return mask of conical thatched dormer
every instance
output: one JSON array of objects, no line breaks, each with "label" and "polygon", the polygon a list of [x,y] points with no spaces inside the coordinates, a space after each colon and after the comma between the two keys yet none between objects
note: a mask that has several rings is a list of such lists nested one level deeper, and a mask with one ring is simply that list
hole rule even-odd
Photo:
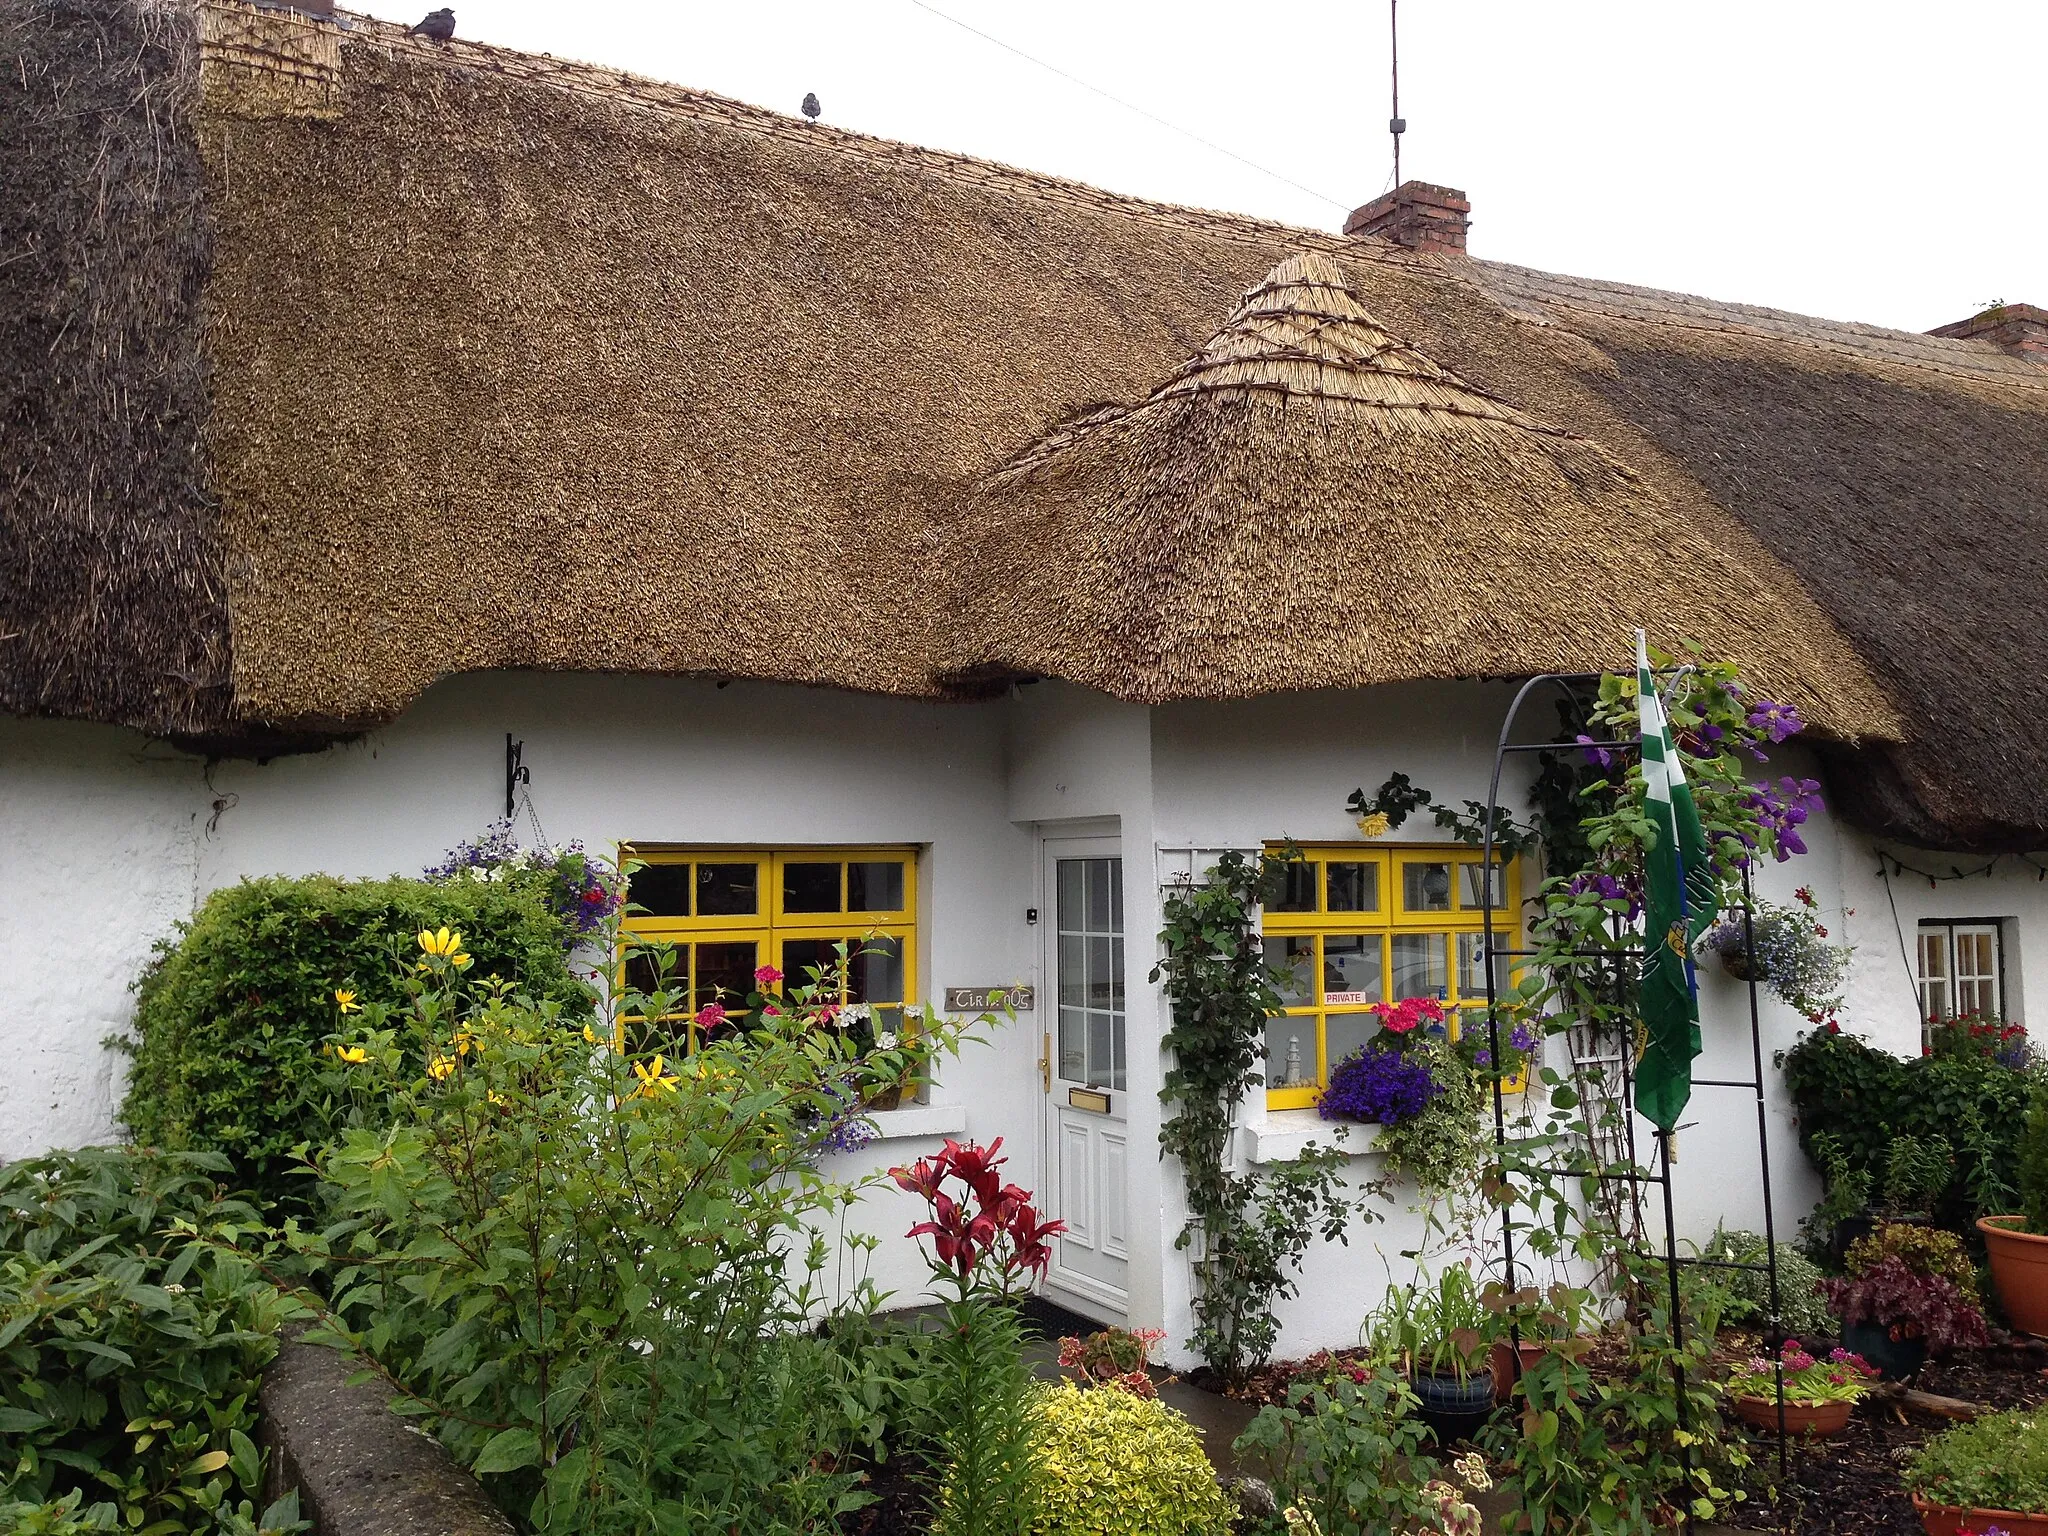
[{"label": "conical thatched dormer", "polygon": [[1247,292],[1209,344],[1139,404],[1095,407],[1060,425],[983,480],[954,527],[974,653],[958,656],[961,678],[1050,674],[1144,702],[1449,676],[1509,675],[1624,662],[1639,622],[1662,642],[1707,632],[1762,679],[1795,677],[1812,640],[1833,643],[1827,624],[1799,591],[1774,590],[1739,557],[1754,545],[1740,529],[1705,530],[1665,505],[1597,444],[1544,424],[1451,372],[1380,327],[1331,257],[1311,252],[1290,256]]}]

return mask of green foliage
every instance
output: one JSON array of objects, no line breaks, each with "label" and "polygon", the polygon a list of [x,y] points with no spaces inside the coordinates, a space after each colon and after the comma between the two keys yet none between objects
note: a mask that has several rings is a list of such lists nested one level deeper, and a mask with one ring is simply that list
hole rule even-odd
[{"label": "green foliage", "polygon": [[412,880],[344,881],[318,876],[253,880],[215,892],[173,939],[163,940],[137,985],[134,1057],[121,1115],[135,1142],[177,1150],[219,1151],[231,1159],[234,1183],[253,1189],[266,1206],[304,1196],[306,1180],[294,1174],[293,1148],[327,1139],[339,1126],[341,1109],[323,1087],[316,1050],[337,1017],[336,989],[352,989],[363,1003],[399,1001],[397,956],[423,927],[462,930],[482,974],[498,974],[537,997],[568,1006],[580,993],[565,961],[565,928],[529,896],[492,884],[431,885]]},{"label": "green foliage", "polygon": [[1265,959],[1258,912],[1261,897],[1285,861],[1269,855],[1255,862],[1234,851],[1225,853],[1203,882],[1168,895],[1160,939],[1165,953],[1150,979],[1164,980],[1174,1019],[1162,1042],[1174,1055],[1160,1097],[1175,1109],[1160,1131],[1161,1149],[1181,1162],[1191,1216],[1176,1244],[1185,1250],[1201,1232],[1205,1253],[1197,1268],[1194,1347],[1217,1372],[1234,1381],[1268,1356],[1279,1331],[1273,1304],[1295,1292],[1294,1273],[1313,1236],[1346,1242],[1352,1213],[1375,1219],[1366,1200],[1379,1186],[1348,1195],[1343,1182],[1344,1150],[1311,1146],[1296,1160],[1249,1173],[1234,1172],[1230,1150],[1237,1110],[1259,1075],[1267,1018],[1282,1007]]},{"label": "green foliage", "polygon": [[2030,1233],[2048,1235],[2048,1080],[2036,1082],[2029,1099],[2023,1133],[2019,1142],[2014,1179],[2022,1205],[2025,1229]]},{"label": "green foliage", "polygon": [[1375,1536],[1388,1528],[1407,1529],[1430,1513],[1421,1491],[1441,1470],[1423,1450],[1430,1431],[1415,1415],[1416,1401],[1400,1372],[1382,1365],[1374,1368],[1360,1382],[1341,1375],[1319,1385],[1296,1384],[1285,1407],[1264,1406],[1233,1445],[1233,1454],[1245,1465],[1256,1465],[1270,1478],[1278,1505],[1311,1514],[1325,1536]]},{"label": "green foliage", "polygon": [[330,1086],[392,1105],[388,1124],[355,1126],[317,1156],[334,1224],[300,1243],[328,1266],[339,1337],[370,1355],[491,1494],[540,1533],[811,1530],[863,1500],[849,1458],[879,1455],[888,1390],[831,1339],[861,1336],[858,1325],[811,1336],[826,1230],[863,1188],[828,1179],[818,1163],[846,1107],[903,1082],[961,1037],[960,1025],[926,1015],[917,1044],[867,1053],[822,1022],[821,988],[799,988],[686,1056],[658,1022],[639,1026],[648,1050],[620,1054],[615,1022],[675,1018],[682,996],[673,984],[607,1001],[605,1012],[572,1016],[465,966],[466,935],[404,967],[401,1011],[373,1003],[334,1041]]},{"label": "green foliage", "polygon": [[0,1504],[18,1503],[10,1530],[144,1529],[162,1536],[231,1536],[275,1523],[249,1502],[260,1490],[263,1459],[256,1446],[256,1391],[282,1321],[304,1311],[269,1284],[236,1248],[262,1229],[256,1210],[225,1192],[226,1161],[217,1156],[96,1148],[16,1162],[0,1174]]},{"label": "green foliage", "polygon": [[[1775,1247],[1781,1328],[1794,1338],[1809,1339],[1833,1335],[1838,1326],[1819,1289],[1821,1273],[1811,1260],[1788,1244]],[[1713,1294],[1700,1297],[1703,1304],[1714,1304],[1727,1324],[1762,1331],[1769,1323],[1769,1275],[1761,1271],[1706,1268],[1696,1272],[1696,1283]],[[1718,1229],[1700,1254],[1704,1258],[1719,1262],[1764,1265],[1771,1250],[1761,1235],[1741,1230]]]},{"label": "green foliage", "polygon": [[1497,1332],[1496,1313],[1487,1306],[1469,1269],[1459,1263],[1446,1263],[1439,1269],[1434,1284],[1424,1285],[1419,1277],[1407,1287],[1391,1287],[1380,1305],[1365,1319],[1361,1332],[1374,1359],[1422,1374],[1453,1375],[1463,1380],[1485,1365],[1491,1341]]},{"label": "green foliage", "polygon": [[1160,1402],[1113,1387],[1083,1389],[1071,1382],[1037,1389],[1034,1403],[1041,1484],[1036,1512],[1028,1527],[1033,1536],[1228,1536],[1235,1511],[1234,1502],[1219,1485],[1196,1431],[1182,1415]]},{"label": "green foliage", "polygon": [[[1817,1028],[1776,1058],[1797,1111],[1801,1143],[1828,1188],[1826,1211],[1833,1220],[1856,1214],[1878,1193],[1900,1214],[1899,1201],[1912,1201],[1946,1224],[1960,1225],[1979,1215],[2007,1213],[2017,1201],[2021,1137],[2014,1134],[2026,1113],[2031,1091],[2031,1074],[1978,1055],[1899,1059],[1848,1033]],[[1937,1180],[1944,1149],[1953,1158],[1948,1179]],[[1911,1149],[1895,1163],[1894,1147],[1912,1137]]]},{"label": "green foliage", "polygon": [[1886,1258],[1897,1258],[1913,1273],[1944,1278],[1973,1303],[1978,1299],[1977,1269],[1954,1232],[1903,1222],[1883,1224],[1850,1245],[1845,1254],[1845,1270],[1853,1277],[1867,1274]]},{"label": "green foliage", "polygon": [[936,1336],[929,1377],[931,1437],[943,1478],[936,1500],[939,1536],[1018,1536],[1031,1529],[1044,1490],[1034,1433],[1033,1400],[1037,1391],[1022,1353],[1022,1326],[1014,1307],[972,1295],[964,1288],[947,1300],[944,1325]]},{"label": "green foliage", "polygon": [[1493,1142],[1493,1129],[1487,1111],[1491,1096],[1491,1076],[1473,1067],[1469,1052],[1472,1043],[1486,1039],[1483,1032],[1475,1030],[1470,1039],[1455,1043],[1435,1035],[1414,1040],[1406,1049],[1422,1056],[1440,1092],[1416,1114],[1380,1129],[1372,1145],[1383,1156],[1382,1171],[1388,1177],[1412,1177],[1424,1199],[1449,1198],[1455,1208],[1470,1195]]},{"label": "green foliage", "polygon": [[1954,1507],[2007,1510],[2019,1513],[2048,1515],[2048,1415],[2037,1409],[2020,1409],[1986,1416],[1948,1430],[1925,1443],[1907,1464],[1904,1477],[1907,1487],[1932,1503]]}]

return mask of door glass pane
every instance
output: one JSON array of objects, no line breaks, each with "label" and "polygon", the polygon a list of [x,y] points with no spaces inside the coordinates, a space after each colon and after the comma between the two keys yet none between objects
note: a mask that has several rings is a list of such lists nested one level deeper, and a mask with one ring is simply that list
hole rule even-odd
[{"label": "door glass pane", "polygon": [[783,867],[783,910],[792,913],[827,913],[840,911],[840,874],[842,867],[837,861],[829,863],[785,863]]},{"label": "door glass pane", "polygon": [[1403,862],[1402,867],[1404,909],[1410,912],[1447,911],[1451,905],[1451,865],[1446,862]]},{"label": "door glass pane", "polygon": [[697,865],[696,898],[696,916],[751,915],[759,911],[758,865],[752,862],[739,863],[701,863]]},{"label": "door glass pane", "polygon": [[1331,1004],[1367,1004],[1381,1001],[1383,989],[1381,942],[1378,935],[1332,934],[1324,937],[1323,1000]]},{"label": "door glass pane", "polygon": [[1060,1048],[1059,1077],[1076,1082],[1085,1082],[1087,1075],[1086,1048],[1086,1013],[1082,1009],[1062,1007],[1060,1011]]},{"label": "door glass pane", "polygon": [[1054,882],[1057,895],[1057,988],[1061,1011],[1060,1072],[1065,1079],[1118,1089],[1123,1088],[1126,1052],[1123,973],[1121,861],[1116,858],[1058,860]]},{"label": "door glass pane", "polygon": [[1290,862],[1281,867],[1276,894],[1269,909],[1278,912],[1315,912],[1317,908],[1317,866],[1309,862]]},{"label": "door glass pane", "polygon": [[1274,983],[1285,1006],[1306,1006],[1316,1001],[1313,994],[1314,940],[1310,935],[1294,936],[1269,936],[1264,939],[1265,957],[1268,966],[1283,972],[1285,976]]},{"label": "door glass pane", "polygon": [[1268,1088],[1279,1088],[1314,1085],[1316,1078],[1317,1054],[1316,1030],[1317,1020],[1313,1014],[1300,1015],[1278,1015],[1270,1019],[1266,1032],[1267,1056],[1264,1069]]},{"label": "door glass pane", "polygon": [[1111,1036],[1112,1018],[1107,1013],[1089,1012],[1089,1032],[1088,1059],[1089,1066],[1088,1083],[1098,1086],[1111,1086],[1113,1049]]},{"label": "door glass pane", "polygon": [[1084,964],[1085,939],[1079,934],[1062,934],[1059,938],[1059,1002],[1064,1007],[1080,1007],[1086,1004],[1086,984]]},{"label": "door glass pane", "polygon": [[1464,909],[1478,911],[1489,903],[1497,912],[1501,909],[1505,900],[1504,868],[1498,863],[1487,866],[1475,862],[1460,864],[1460,903]]},{"label": "door glass pane", "polygon": [[730,941],[695,945],[696,980],[692,1009],[693,1013],[715,1000],[730,1008],[742,1007],[754,988],[753,974],[758,964],[756,943],[749,941]]},{"label": "door glass pane", "polygon": [[644,915],[652,917],[686,917],[690,916],[691,866],[686,863],[671,864],[649,864],[631,873],[628,900],[644,910]]},{"label": "door glass pane", "polygon": [[1077,931],[1083,926],[1084,918],[1083,906],[1084,868],[1085,860],[1060,860],[1058,864],[1057,921],[1061,931]]},{"label": "door glass pane", "polygon": [[1085,860],[1086,878],[1086,905],[1085,928],[1092,933],[1106,933],[1112,930],[1113,918],[1110,900],[1110,861],[1103,859]]},{"label": "door glass pane", "polygon": [[1325,866],[1327,871],[1327,895],[1326,910],[1333,912],[1369,912],[1378,910],[1378,868],[1375,864],[1360,862],[1331,862]]},{"label": "door glass pane", "polygon": [[893,1003],[904,1000],[904,970],[901,940],[893,937],[879,937],[865,940],[850,949],[847,997],[850,1002]]},{"label": "door glass pane", "polygon": [[[1107,937],[1098,937],[1091,935],[1085,940],[1087,951],[1087,1005],[1095,1009],[1107,1010],[1115,1006],[1112,990],[1111,940]],[[1105,918],[1107,904],[1105,891]]]},{"label": "door glass pane", "polygon": [[1393,963],[1392,989],[1395,1001],[1412,997],[1443,998],[1448,988],[1447,935],[1440,933],[1425,934],[1395,934],[1392,939]]},{"label": "door glass pane", "polygon": [[851,912],[896,912],[904,909],[904,870],[901,861],[852,861],[847,866],[847,910]]}]

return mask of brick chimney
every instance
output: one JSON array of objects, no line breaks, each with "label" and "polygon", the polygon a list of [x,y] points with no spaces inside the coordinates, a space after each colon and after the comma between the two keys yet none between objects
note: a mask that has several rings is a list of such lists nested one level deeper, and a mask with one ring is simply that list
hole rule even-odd
[{"label": "brick chimney", "polygon": [[1937,328],[1927,333],[1937,337],[1986,340],[2017,357],[2048,365],[2048,310],[2029,304],[1997,305],[1967,319]]},{"label": "brick chimney", "polygon": [[1410,180],[1351,213],[1344,226],[1345,235],[1377,236],[1426,253],[1465,254],[1470,205],[1463,191]]}]

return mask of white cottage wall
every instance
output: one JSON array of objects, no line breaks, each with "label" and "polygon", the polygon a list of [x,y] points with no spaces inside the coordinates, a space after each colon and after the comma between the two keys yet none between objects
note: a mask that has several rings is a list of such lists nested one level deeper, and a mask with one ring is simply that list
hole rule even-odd
[{"label": "white cottage wall", "polygon": [[133,1014],[132,986],[154,943],[192,910],[196,848],[211,803],[200,762],[126,731],[81,723],[0,717],[0,1031],[9,1064],[0,1077],[0,1162],[108,1138],[121,1089],[123,1058],[102,1048],[102,1038],[122,1031]]}]

